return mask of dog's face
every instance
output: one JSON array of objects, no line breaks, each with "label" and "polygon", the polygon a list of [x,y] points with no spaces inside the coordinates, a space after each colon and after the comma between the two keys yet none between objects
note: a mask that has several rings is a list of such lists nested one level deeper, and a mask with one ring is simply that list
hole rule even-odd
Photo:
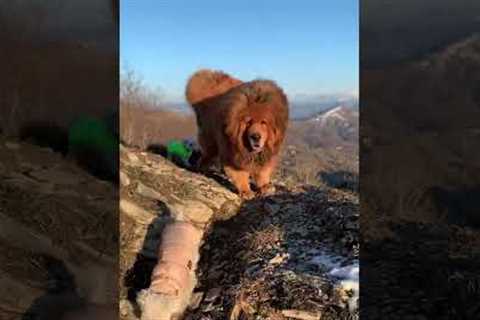
[{"label": "dog's face", "polygon": [[269,127],[269,120],[263,117],[247,116],[241,121],[244,123],[245,129],[243,133],[243,139],[244,147],[249,151],[253,153],[259,153],[263,151],[266,146],[268,140],[272,138]]}]

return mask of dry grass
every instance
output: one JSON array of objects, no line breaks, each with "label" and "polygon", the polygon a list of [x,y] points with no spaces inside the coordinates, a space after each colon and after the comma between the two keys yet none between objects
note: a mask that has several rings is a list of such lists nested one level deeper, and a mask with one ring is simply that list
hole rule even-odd
[{"label": "dry grass", "polygon": [[145,149],[152,145],[163,144],[172,139],[181,139],[191,137],[196,134],[196,125],[193,115],[183,114],[171,111],[167,111],[159,93],[149,88],[133,71],[128,70],[121,76],[120,99],[120,137],[123,143],[127,145]]},{"label": "dry grass", "polygon": [[[259,309],[260,303],[264,301],[269,300],[270,294],[267,289],[263,282],[259,280],[246,280],[240,285],[240,289],[234,300],[234,305],[230,313],[229,320],[248,319],[255,319],[254,315],[260,311]],[[271,313],[263,311],[262,313]]]},{"label": "dry grass", "polygon": [[120,114],[120,136],[123,143],[129,146],[137,147],[145,150],[150,146],[160,144],[164,144],[171,139],[180,139],[192,137],[196,134],[196,128],[195,119],[191,116],[163,110],[151,110],[140,107],[128,107],[122,106]]},{"label": "dry grass", "polygon": [[255,230],[249,233],[247,233],[246,237],[242,241],[246,240],[252,250],[258,249],[262,247],[273,247],[279,243],[283,240],[284,233],[283,229],[275,225],[271,225],[266,228]]}]

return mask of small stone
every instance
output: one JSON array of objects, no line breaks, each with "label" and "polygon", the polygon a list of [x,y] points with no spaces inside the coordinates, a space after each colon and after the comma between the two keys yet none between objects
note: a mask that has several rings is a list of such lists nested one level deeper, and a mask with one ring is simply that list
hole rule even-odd
[{"label": "small stone", "polygon": [[155,217],[154,215],[136,204],[130,201],[125,199],[121,199],[120,202],[119,206],[121,211],[127,215],[135,221],[140,224],[149,225]]},{"label": "small stone", "polygon": [[270,263],[268,264],[279,264],[283,263],[287,258],[288,260],[289,254],[278,254],[268,262]]},{"label": "small stone", "polygon": [[122,299],[120,302],[119,307],[120,311],[120,315],[124,317],[126,317],[129,313],[131,310],[131,306],[129,302],[125,300]]},{"label": "small stone", "polygon": [[270,214],[275,214],[280,210],[280,206],[277,204],[275,204],[269,203],[268,202],[264,204],[264,209]]},{"label": "small stone", "polygon": [[190,300],[189,306],[188,306],[190,310],[195,310],[199,307],[201,302],[204,295],[204,292],[194,292]]},{"label": "small stone", "polygon": [[207,302],[212,302],[216,300],[220,295],[223,288],[217,287],[209,290],[206,295],[204,301]]},{"label": "small stone", "polygon": [[20,145],[16,143],[8,142],[6,142],[5,145],[8,149],[15,150],[16,150],[20,149]]},{"label": "small stone", "polygon": [[126,186],[130,185],[130,179],[126,173],[122,171],[120,171],[120,175],[119,173],[121,185],[126,187]]},{"label": "small stone", "polygon": [[317,312],[310,312],[299,310],[282,310],[282,312],[281,312],[285,317],[290,318],[304,320],[320,320],[321,318],[321,314]]},{"label": "small stone", "polygon": [[128,152],[127,155],[128,160],[132,163],[138,163],[139,161],[139,159],[134,153]]},{"label": "small stone", "polygon": [[237,214],[240,205],[240,201],[228,200],[223,203],[221,208],[216,212],[215,213],[215,219],[222,220],[227,220],[231,218]]},{"label": "small stone", "polygon": [[147,198],[158,200],[165,202],[165,197],[163,197],[160,193],[149,187],[139,182],[138,181],[136,192],[141,195]]},{"label": "small stone", "polygon": [[215,308],[214,304],[213,303],[213,302],[210,303],[201,310],[206,313],[206,312],[210,312],[214,310]]}]

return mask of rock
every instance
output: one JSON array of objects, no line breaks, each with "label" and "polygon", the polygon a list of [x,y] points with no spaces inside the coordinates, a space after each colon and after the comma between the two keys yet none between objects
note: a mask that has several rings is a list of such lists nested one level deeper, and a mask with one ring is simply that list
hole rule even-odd
[{"label": "rock", "polygon": [[[216,220],[232,216],[237,212],[241,202],[238,196],[214,180],[178,167],[162,157],[146,152],[142,153],[125,147],[120,147],[121,175],[128,177],[130,186],[136,187],[122,193],[120,204],[121,238],[122,258],[120,263],[121,275],[123,279],[127,273],[131,273],[139,257],[151,259],[157,258],[151,255],[153,248],[159,248],[158,257],[162,257],[153,269],[151,276],[150,288],[143,290],[139,296],[138,303],[142,312],[142,319],[169,319],[176,314],[181,314],[187,309],[196,310],[202,301],[203,293],[192,293],[196,283],[195,271],[198,258],[198,249],[200,242],[196,246],[196,252],[192,257],[188,252],[188,279],[184,277],[169,282],[169,290],[161,287],[167,271],[175,269],[178,276],[181,269],[168,266],[169,261],[175,260],[174,249],[167,249],[166,242],[171,248],[175,247],[173,239],[184,239],[187,235],[175,238],[169,231],[172,225],[188,225],[198,231],[200,240],[209,225]],[[213,290],[206,293],[206,300],[215,299],[220,295]],[[145,277],[144,270],[140,269],[141,274],[135,275],[139,278]],[[122,187],[128,185],[122,182]],[[126,299],[125,293],[121,298]],[[183,251],[181,257],[187,253]],[[169,260],[162,260],[166,256]],[[184,243],[180,247],[185,248]]]},{"label": "rock", "polygon": [[130,180],[128,176],[125,172],[121,171],[120,170],[119,176],[121,185],[125,187],[129,186],[130,184]]},{"label": "rock", "polygon": [[127,157],[129,161],[133,164],[135,164],[139,162],[139,160],[138,156],[137,156],[132,152],[127,152]]},{"label": "rock", "polygon": [[15,150],[16,150],[20,149],[20,145],[18,143],[6,142],[5,145],[8,149]]},{"label": "rock", "polygon": [[213,210],[205,204],[199,201],[186,200],[180,204],[180,203],[173,204],[169,207],[173,215],[179,220],[184,221],[188,221],[197,224],[204,225],[211,221],[213,214]]},{"label": "rock", "polygon": [[283,253],[285,254],[278,254],[273,258],[269,261],[269,264],[276,265],[274,264],[279,264],[283,263],[287,258],[288,260],[289,254],[287,253]]},{"label": "rock", "polygon": [[119,312],[122,317],[126,317],[127,315],[132,314],[132,307],[130,302],[126,300],[122,299],[119,304]]},{"label": "rock", "polygon": [[202,312],[205,313],[211,312],[211,311],[215,310],[215,306],[213,302],[208,303],[206,306],[205,305],[202,309]]},{"label": "rock", "polygon": [[336,171],[334,172],[319,172],[316,178],[334,188],[353,190],[358,190],[358,175],[354,173],[345,171]]},{"label": "rock", "polygon": [[190,303],[188,307],[191,310],[197,310],[203,298],[204,294],[204,292],[196,292],[194,293],[193,293],[191,298]]},{"label": "rock", "polygon": [[207,302],[212,302],[214,301],[220,296],[222,289],[221,287],[217,287],[209,290],[206,295],[204,301]]},{"label": "rock", "polygon": [[280,209],[280,205],[276,204],[271,204],[273,203],[266,202],[264,205],[264,209],[270,214],[274,214],[278,212]]},{"label": "rock", "polygon": [[155,200],[164,201],[166,200],[166,198],[158,192],[151,188],[146,186],[142,183],[141,182],[137,182],[137,186],[136,190],[137,194],[141,195],[141,196]]},{"label": "rock", "polygon": [[151,223],[155,216],[151,213],[129,200],[123,199],[122,200],[121,198],[119,208],[120,206],[121,213],[127,214],[130,218],[134,220],[135,222],[145,226]]},{"label": "rock", "polygon": [[321,318],[321,314],[317,312],[310,312],[299,310],[282,310],[281,312],[283,316],[290,318],[304,320],[320,320]]}]

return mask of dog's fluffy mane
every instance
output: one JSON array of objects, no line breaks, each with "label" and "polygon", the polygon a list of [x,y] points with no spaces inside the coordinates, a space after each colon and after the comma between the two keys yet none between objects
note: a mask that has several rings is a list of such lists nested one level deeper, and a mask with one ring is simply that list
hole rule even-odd
[{"label": "dog's fluffy mane", "polygon": [[[239,166],[252,165],[262,165],[273,155],[277,154],[284,137],[288,121],[288,101],[281,88],[273,81],[261,79],[248,82],[243,82],[221,71],[205,70],[199,70],[189,79],[186,90],[187,101],[191,104],[199,120],[199,114],[209,114],[203,107],[218,108],[225,108],[223,119],[207,119],[203,121],[198,121],[199,127],[208,125],[226,128],[226,133],[234,150],[230,156],[233,162]],[[243,118],[254,112],[264,112],[266,117],[270,118],[270,124],[275,133],[274,141],[269,141],[263,151],[258,154],[251,154],[233,133],[237,132]],[[223,122],[223,126],[218,123],[206,123],[219,120]]]},{"label": "dog's fluffy mane", "polygon": [[223,72],[205,69],[202,69],[193,74],[188,81],[186,89],[186,97],[188,102],[193,106],[198,105],[198,103],[212,97],[218,96],[226,92],[232,88],[242,83],[242,81],[234,78]]}]

